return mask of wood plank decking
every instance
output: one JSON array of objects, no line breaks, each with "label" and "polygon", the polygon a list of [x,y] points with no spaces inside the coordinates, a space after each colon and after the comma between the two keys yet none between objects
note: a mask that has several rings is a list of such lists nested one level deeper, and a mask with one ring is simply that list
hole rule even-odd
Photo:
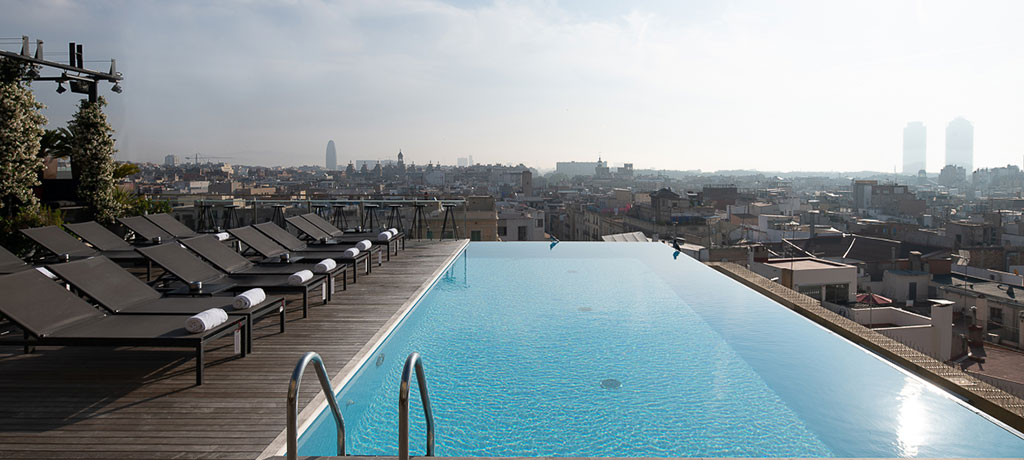
[{"label": "wood plank decking", "polygon": [[[194,386],[194,359],[191,350],[133,348],[41,347],[34,354],[24,355],[18,347],[0,347],[0,458],[200,458],[253,459],[260,455],[285,427],[285,399],[288,380],[296,362],[306,350],[319,352],[331,374],[336,375],[384,328],[395,315],[447,261],[463,247],[466,241],[410,243],[407,249],[349,287],[347,292],[338,292],[328,306],[311,303],[310,317],[302,320],[299,302],[290,301],[286,334],[279,334],[277,320],[265,319],[255,326],[254,353],[243,359],[232,358],[232,338],[220,339],[207,353],[206,383]],[[320,390],[311,368],[304,377],[299,408],[306,406]]]}]

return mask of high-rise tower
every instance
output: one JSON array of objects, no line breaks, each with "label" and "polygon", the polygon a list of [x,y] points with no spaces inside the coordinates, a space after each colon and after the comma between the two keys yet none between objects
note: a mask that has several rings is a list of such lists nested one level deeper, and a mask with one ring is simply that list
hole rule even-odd
[{"label": "high-rise tower", "polygon": [[964,168],[969,176],[974,171],[973,166],[973,127],[971,123],[962,117],[958,117],[949,123],[946,130],[946,165],[956,165]]},{"label": "high-rise tower", "polygon": [[903,174],[908,175],[917,175],[920,170],[926,169],[926,126],[921,122],[909,122],[903,131]]},{"label": "high-rise tower", "polygon": [[337,158],[335,146],[333,140],[329,140],[326,151],[326,169],[331,170],[337,170]]}]

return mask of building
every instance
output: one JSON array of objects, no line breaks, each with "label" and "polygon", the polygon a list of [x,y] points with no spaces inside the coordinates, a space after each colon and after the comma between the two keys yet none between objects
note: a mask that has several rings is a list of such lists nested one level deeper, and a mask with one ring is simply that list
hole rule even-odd
[{"label": "building", "polygon": [[818,300],[822,300],[834,303],[847,303],[856,301],[857,270],[855,266],[821,259],[809,258],[786,258],[784,259],[771,259],[766,262],[752,262],[750,269],[764,277],[775,280],[782,285]]},{"label": "building", "polygon": [[569,162],[556,162],[556,174],[563,174],[569,177],[582,176],[594,176],[598,167],[602,165],[602,162],[578,162],[573,161]]},{"label": "building", "polygon": [[926,169],[926,126],[921,122],[909,122],[903,131],[903,174],[908,175],[916,175],[921,171]]},{"label": "building", "polygon": [[946,130],[946,165],[956,165],[964,168],[967,173],[973,172],[973,136],[974,132],[972,124],[962,117],[958,117],[949,123]]},{"label": "building", "polygon": [[326,169],[332,171],[337,169],[337,156],[335,146],[333,140],[329,140],[326,150]]},{"label": "building", "polygon": [[860,210],[871,208],[872,187],[879,185],[876,180],[854,180],[852,185],[853,191],[853,208]]},{"label": "building", "polygon": [[500,241],[545,241],[545,212],[519,204],[521,205],[509,205],[501,206],[498,211],[497,234]]},{"label": "building", "polygon": [[164,163],[165,166],[177,166],[178,162],[178,159],[176,155],[170,154],[165,156]]}]

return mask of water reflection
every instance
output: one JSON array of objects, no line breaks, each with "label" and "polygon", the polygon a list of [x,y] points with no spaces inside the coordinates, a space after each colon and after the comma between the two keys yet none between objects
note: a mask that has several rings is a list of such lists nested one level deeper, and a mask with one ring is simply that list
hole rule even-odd
[{"label": "water reflection", "polygon": [[905,385],[901,390],[898,398],[899,400],[897,438],[897,446],[900,457],[914,457],[918,455],[920,447],[925,443],[930,423],[927,406],[922,400],[923,394],[926,390],[925,385],[911,378],[905,378]]}]

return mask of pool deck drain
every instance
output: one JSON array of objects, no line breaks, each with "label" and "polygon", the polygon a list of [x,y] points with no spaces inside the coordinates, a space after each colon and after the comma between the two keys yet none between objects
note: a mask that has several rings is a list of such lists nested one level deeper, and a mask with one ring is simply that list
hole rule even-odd
[{"label": "pool deck drain", "polygon": [[818,301],[767,279],[737,264],[725,262],[708,262],[709,266],[748,287],[793,310],[849,340],[889,360],[938,386],[962,397],[971,405],[1019,431],[1024,432],[1024,401],[1002,390],[975,378],[960,370],[935,359],[823,307]]}]

